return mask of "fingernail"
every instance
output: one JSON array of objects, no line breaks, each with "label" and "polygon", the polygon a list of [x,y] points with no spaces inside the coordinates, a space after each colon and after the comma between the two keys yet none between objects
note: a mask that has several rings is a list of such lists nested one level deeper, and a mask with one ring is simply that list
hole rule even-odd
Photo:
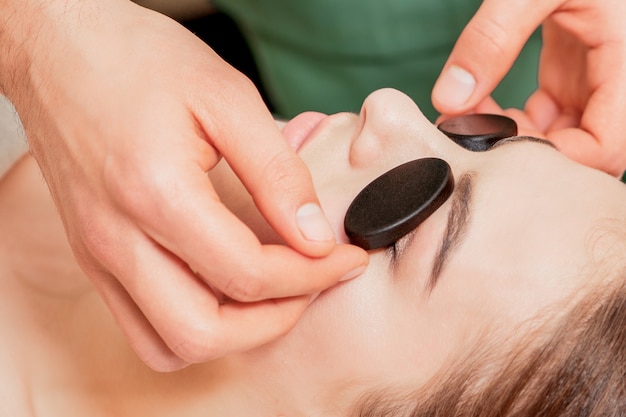
[{"label": "fingernail", "polygon": [[312,203],[308,203],[300,207],[296,214],[296,219],[298,227],[305,238],[310,241],[326,241],[335,239],[335,235],[320,207],[316,204]]},{"label": "fingernail", "polygon": [[339,281],[346,281],[357,277],[362,274],[365,270],[366,269],[366,265],[362,265],[354,269],[342,277]]},{"label": "fingernail", "polygon": [[446,105],[453,107],[459,107],[466,103],[472,94],[476,85],[476,81],[472,75],[464,69],[456,65],[452,65],[444,72],[434,88],[433,94],[439,102],[446,103]]}]

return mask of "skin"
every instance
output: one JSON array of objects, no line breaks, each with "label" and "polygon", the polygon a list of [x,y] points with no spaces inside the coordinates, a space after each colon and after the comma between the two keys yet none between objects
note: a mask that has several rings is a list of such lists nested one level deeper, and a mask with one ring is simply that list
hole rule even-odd
[{"label": "skin", "polygon": [[[33,154],[39,164],[62,217],[68,238],[78,261],[120,323],[132,347],[149,366],[164,372],[263,344],[289,331],[306,307],[310,296],[344,278],[354,277],[367,263],[367,253],[353,246],[339,245],[321,210],[305,165],[285,142],[254,86],[197,38],[173,20],[124,0],[110,0],[106,2],[20,0],[0,2],[0,20],[3,26],[0,55],[0,88],[17,107]],[[205,173],[223,157],[227,158],[274,229],[290,246],[265,246],[222,204]],[[241,302],[239,306],[221,306],[205,283]],[[232,257],[230,249],[236,244],[250,256],[245,259]],[[295,279],[286,270],[301,271]],[[239,153],[248,147],[250,156]],[[252,137],[256,146],[248,146]]]},{"label": "skin", "polygon": [[[8,342],[0,347],[4,379],[0,381],[0,398],[4,407],[17,417],[26,409],[46,410],[46,415],[187,416],[206,415],[317,416],[340,415],[367,389],[389,386],[416,389],[454,359],[463,358],[484,335],[498,350],[532,328],[550,325],[554,313],[584,296],[586,289],[609,282],[614,276],[592,274],[594,266],[603,259],[623,259],[624,244],[613,233],[624,233],[626,194],[625,186],[611,176],[577,164],[545,144],[525,141],[512,142],[483,153],[467,152],[445,137],[423,117],[416,105],[396,90],[379,90],[365,101],[361,115],[336,114],[319,122],[298,152],[311,170],[321,201],[339,236],[346,208],[358,191],[380,174],[410,159],[433,156],[449,161],[460,189],[464,173],[473,172],[474,189],[465,237],[448,259],[434,288],[426,285],[452,204],[451,199],[416,229],[410,241],[400,242],[394,260],[388,248],[370,252],[370,265],[358,279],[344,282],[319,294],[290,333],[269,344],[172,373],[155,373],[144,366],[130,349],[101,300],[74,261],[57,216],[33,159],[25,159],[0,184],[0,329]],[[226,202],[265,243],[281,240],[260,215],[226,163],[210,173],[216,187],[228,187],[231,198]],[[288,136],[309,132],[310,126],[294,124]],[[237,246],[232,249],[236,256],[247,256]],[[611,263],[618,272],[620,263]]]},{"label": "skin", "polygon": [[[425,119],[411,99],[394,90],[379,90],[366,100],[360,115],[338,114],[323,120],[298,152],[311,170],[322,203],[339,236],[344,213],[357,192],[378,175],[410,159],[434,156],[448,161],[458,181],[466,172],[473,172],[474,187],[467,230],[464,238],[447,260],[435,288],[427,286],[434,257],[439,246],[451,206],[450,199],[417,229],[409,243],[402,241],[400,255],[393,263],[388,249],[371,251],[369,268],[357,279],[323,292],[310,307],[296,328],[273,346],[280,352],[258,376],[280,364],[312,378],[311,386],[336,386],[338,380],[347,385],[325,393],[329,403],[349,404],[363,387],[407,385],[414,388],[429,379],[448,361],[459,358],[485,333],[496,346],[502,346],[517,333],[526,335],[529,326],[550,323],[550,312],[559,311],[592,288],[616,277],[610,274],[596,277],[597,262],[610,258],[619,274],[624,252],[623,236],[626,213],[626,189],[616,178],[573,162],[548,144],[532,141],[513,141],[483,153],[471,153],[448,140]],[[267,240],[274,239],[249,204],[250,212],[240,215]],[[293,362],[284,352],[299,352]],[[245,201],[232,202],[245,208]]]},{"label": "skin", "polygon": [[[307,167],[285,143],[251,83],[175,22],[125,0],[92,1],[66,0],[1,0],[0,5],[0,91],[14,103],[26,130],[31,150],[42,171],[64,223],[64,228],[79,264],[101,294],[139,357],[155,370],[172,370],[264,344],[287,333],[303,313],[312,294],[359,274],[368,262],[366,253],[354,247],[338,244],[320,208]],[[570,156],[615,174],[625,167],[620,121],[607,115],[624,113],[624,29],[621,23],[625,7],[622,1],[490,1],[486,1],[457,44],[443,74],[454,65],[467,71],[474,83],[469,99],[460,101],[452,93],[458,84],[444,75],[434,93],[434,103],[446,115],[470,110],[481,104],[510,65],[529,33],[548,17],[547,40],[540,76],[541,87],[524,112],[531,122]],[[272,229],[288,246],[264,246],[219,199],[225,198],[204,175],[223,157],[230,163]],[[223,306],[208,286],[241,303]],[[247,256],[233,257],[230,250],[236,245]],[[561,49],[561,40],[571,40]]]}]

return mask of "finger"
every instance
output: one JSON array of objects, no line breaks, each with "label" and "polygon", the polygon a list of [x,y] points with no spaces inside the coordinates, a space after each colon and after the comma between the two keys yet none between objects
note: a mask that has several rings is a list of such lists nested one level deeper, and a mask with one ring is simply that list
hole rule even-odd
[{"label": "finger", "polygon": [[[144,150],[139,157],[121,165],[111,166],[109,171],[114,178],[108,181],[110,194],[125,213],[131,215],[133,223],[130,227],[140,227],[149,236],[202,274],[211,284],[238,300],[247,301],[286,296],[299,296],[321,290],[344,278],[356,275],[355,271],[367,264],[367,253],[356,246],[342,246],[317,263],[310,257],[288,248],[264,250],[254,233],[223,205],[204,171],[207,167],[196,161],[199,155],[211,153],[206,150],[211,146],[205,141],[196,137],[183,141],[181,145],[168,149],[166,162],[162,161],[162,152],[157,145]],[[150,132],[154,143],[167,143],[168,134],[161,128]],[[193,127],[183,125],[178,132],[194,131]]]},{"label": "finger", "polygon": [[257,91],[247,79],[232,77],[226,82],[230,85],[219,99],[212,101],[220,105],[216,107],[211,103],[205,103],[201,110],[200,121],[212,143],[216,146],[248,190],[260,211],[270,224],[289,245],[304,254],[317,257],[327,255],[333,249],[336,239],[334,233],[319,204],[308,169],[283,137]]},{"label": "finger", "polygon": [[[308,305],[309,296],[272,300],[247,304],[232,302],[221,304],[210,288],[195,275],[185,264],[156,244],[145,241],[135,245],[132,257],[136,260],[133,270],[126,269],[127,275],[116,274],[134,302],[149,321],[150,327],[144,326],[140,323],[123,321],[132,337],[143,337],[142,345],[149,344],[152,348],[143,348],[142,352],[161,352],[164,361],[170,358],[167,351],[161,350],[158,341],[153,338],[148,328],[154,328],[172,353],[186,363],[196,363],[217,358],[232,352],[246,350],[266,343],[284,334],[291,329]],[[151,364],[158,362],[152,357]]]},{"label": "finger", "polygon": [[[626,112],[626,103],[621,91],[626,91],[626,83],[619,74],[619,65],[599,66],[605,69],[600,76],[589,76],[592,93],[582,114],[576,106],[560,107],[544,90],[539,90],[530,97],[525,108],[525,113],[555,146],[563,153],[575,161],[607,172],[619,177],[626,168],[626,144],[622,139],[623,124],[620,118],[610,116]],[[613,64],[619,61],[614,59],[617,55],[613,54]],[[594,79],[603,80],[596,83]]]},{"label": "finger", "polygon": [[147,366],[156,371],[163,372],[169,372],[179,370],[189,365],[190,362],[183,360],[170,349],[149,322],[125,289],[115,277],[105,272],[91,273],[90,278],[112,314],[117,324],[124,334],[130,346],[137,355]]},{"label": "finger", "polygon": [[[554,131],[548,135],[548,139],[563,153],[574,160],[594,168],[610,171],[606,169],[607,166],[623,164],[623,158],[617,154],[607,157],[604,150],[594,136],[578,128],[567,128]],[[610,172],[614,175],[621,175],[622,171]]]},{"label": "finger", "polygon": [[[339,245],[325,258],[313,258],[305,256],[286,246],[278,245],[261,245],[256,236],[218,200],[191,193],[195,197],[187,203],[185,213],[195,220],[190,224],[166,219],[180,219],[180,216],[164,216],[162,225],[170,232],[169,237],[155,235],[157,239],[180,242],[176,251],[181,259],[184,259],[212,285],[232,299],[249,302],[278,297],[288,297],[314,293],[330,287],[343,279],[351,278],[359,274],[367,263],[367,254],[360,249],[350,245]],[[210,185],[207,178],[203,177],[206,190]],[[211,247],[208,253],[206,247]],[[205,213],[212,213],[208,217]]]},{"label": "finger", "polygon": [[511,67],[526,42],[532,33],[562,0],[548,0],[540,2],[485,0],[475,15],[465,28],[456,43],[433,90],[432,98],[435,108],[442,113],[457,114],[469,110],[491,93]]},{"label": "finger", "polygon": [[[621,175],[626,168],[626,142],[623,138],[624,126],[622,115],[626,112],[626,79],[624,75],[626,68],[626,44],[622,37],[619,41],[609,42],[601,45],[590,52],[589,59],[593,64],[589,74],[590,89],[593,93],[589,99],[580,119],[580,130],[591,135],[591,140],[586,134],[582,138],[581,148],[577,150],[571,149],[570,145],[564,145],[565,153],[577,160],[600,169],[614,175]],[[595,155],[595,159],[590,161],[590,154],[584,154],[585,148]],[[566,139],[555,138],[562,146]],[[596,152],[591,151],[595,147]]]},{"label": "finger", "polygon": [[[562,152],[575,160],[618,176],[626,169],[626,142],[622,139],[624,128],[622,118],[614,116],[626,112],[626,79],[623,75],[626,70],[626,43],[624,39],[625,32],[622,25],[617,25],[612,31],[608,30],[600,39],[585,39],[589,46],[584,49],[585,75],[579,82],[580,86],[579,95],[565,94],[572,91],[576,93],[576,88],[570,88],[563,92],[549,90],[547,95],[537,97],[527,103],[528,112],[534,106],[533,118],[538,119],[542,116],[550,123],[547,129],[550,138]],[[559,35],[553,24],[546,24],[544,28],[545,37]],[[563,48],[568,38],[557,37],[559,43],[553,42],[555,48]],[[561,97],[560,103],[554,103],[550,106],[551,97]],[[559,83],[551,82],[543,86],[546,90]],[[583,31],[583,35],[589,35],[590,31]],[[626,5],[619,4],[626,12]],[[569,128],[579,128],[574,131]]]},{"label": "finger", "polygon": [[605,112],[612,113],[620,107],[626,111],[626,107],[620,95],[615,93],[626,86],[621,87],[609,84],[609,91],[605,91],[606,87],[599,87],[594,95],[599,95],[604,99],[599,101],[593,96],[590,103],[595,105],[587,107],[582,117],[575,109],[561,109],[548,94],[540,89],[530,97],[525,108],[525,114],[535,127],[563,153],[572,159],[583,164],[608,172],[613,175],[620,176],[626,168],[626,160],[623,156],[626,152],[626,145],[618,132],[622,129],[620,118],[605,118]]},{"label": "finger", "polygon": [[527,101],[524,110],[527,116],[539,131],[547,132],[559,116],[560,109],[558,105],[550,95],[546,93],[544,89],[539,89],[530,96]]},{"label": "finger", "polygon": [[[107,212],[101,212],[93,215],[91,221],[83,232],[83,246],[75,247],[75,255],[77,261],[101,296],[111,312],[116,322],[125,335],[130,345],[140,359],[151,368],[158,371],[175,371],[189,364],[177,356],[165,343],[124,287],[135,278],[140,264],[143,260],[139,252],[148,240],[142,232],[137,229],[134,224],[126,219],[121,221]],[[158,285],[159,280],[165,278],[155,273],[154,285]],[[145,259],[151,262],[160,260]],[[147,287],[152,283],[143,283]],[[153,300],[156,304],[160,300]]]},{"label": "finger", "polygon": [[574,160],[583,164],[606,172],[617,177],[622,176],[626,167],[626,147],[622,141],[617,138],[610,138],[611,140],[602,143],[598,142],[597,138],[593,135],[580,128],[567,128],[554,131],[548,134],[548,139],[563,153]]},{"label": "finger", "polygon": [[[167,171],[163,170],[151,176],[155,181],[148,184],[135,184],[135,178],[129,178],[124,188],[115,193],[125,206],[134,209],[136,223],[153,239],[202,274],[212,285],[232,298],[241,301],[256,301],[269,298],[295,296],[310,294],[326,288],[343,279],[354,277],[364,268],[368,261],[367,253],[358,247],[350,245],[339,245],[325,258],[313,258],[302,254],[286,246],[262,246],[253,232],[222,204],[214,192],[209,178],[194,166],[186,166],[177,170]],[[156,205],[153,201],[162,202]]]}]

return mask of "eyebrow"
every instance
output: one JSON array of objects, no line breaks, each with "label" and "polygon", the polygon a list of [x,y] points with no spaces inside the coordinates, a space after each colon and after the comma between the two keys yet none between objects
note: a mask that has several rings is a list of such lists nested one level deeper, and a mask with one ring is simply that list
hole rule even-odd
[{"label": "eyebrow", "polygon": [[[463,174],[456,185],[448,217],[447,223],[440,246],[434,258],[430,275],[427,285],[428,293],[432,292],[438,281],[442,271],[451,255],[462,243],[467,231],[471,214],[471,205],[476,173],[472,171],[468,171]],[[541,144],[556,149],[556,147],[549,141],[531,136],[514,136],[500,141],[493,145],[489,150],[508,144],[524,142],[531,142]]]},{"label": "eyebrow", "polygon": [[456,248],[460,246],[466,234],[471,214],[471,204],[474,187],[475,172],[467,172],[462,175],[457,184],[452,198],[451,207],[448,213],[448,218],[442,241],[434,258],[430,275],[427,285],[427,289],[429,293],[433,290],[437,283],[443,269],[447,261]]}]

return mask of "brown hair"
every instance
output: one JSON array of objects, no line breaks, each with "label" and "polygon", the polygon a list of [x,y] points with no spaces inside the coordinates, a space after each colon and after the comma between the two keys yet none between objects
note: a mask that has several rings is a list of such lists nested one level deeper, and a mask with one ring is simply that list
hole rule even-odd
[{"label": "brown hair", "polygon": [[497,358],[476,351],[427,386],[417,392],[399,395],[389,390],[370,392],[359,401],[352,415],[362,417],[533,417],[575,417],[626,416],[626,274],[622,273],[621,278],[609,288],[593,292],[577,303],[556,324],[553,330],[539,343],[528,342],[524,347],[509,351],[501,365],[497,365]]}]

